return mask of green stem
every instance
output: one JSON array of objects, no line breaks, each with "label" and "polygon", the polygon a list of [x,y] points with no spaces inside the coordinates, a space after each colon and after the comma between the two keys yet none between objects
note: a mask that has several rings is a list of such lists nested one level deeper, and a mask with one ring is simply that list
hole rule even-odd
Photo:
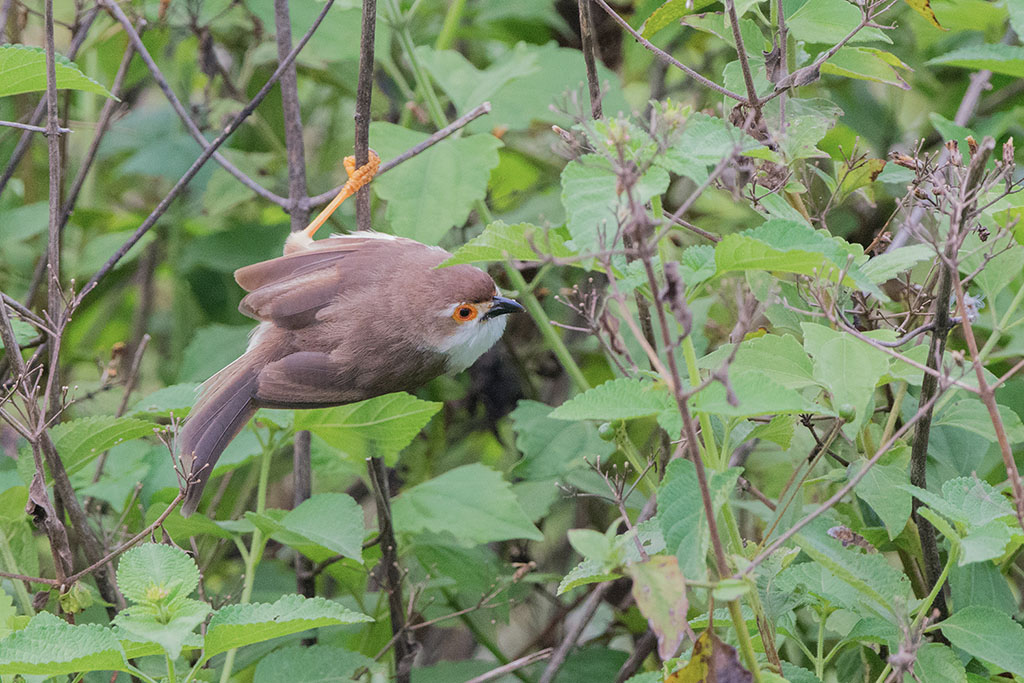
[{"label": "green stem", "polygon": [[176,679],[174,663],[172,659],[167,655],[165,655],[167,665],[168,679],[169,683],[176,683]]},{"label": "green stem", "polygon": [[418,90],[423,97],[428,111],[435,126],[440,129],[448,124],[441,105],[426,73],[419,61],[415,51],[415,46],[408,29],[407,18],[402,17],[397,0],[388,0],[387,11],[389,18],[393,25],[401,47],[410,65]]},{"label": "green stem", "polygon": [[815,669],[816,675],[819,680],[823,680],[824,658],[824,640],[826,615],[823,613],[818,613],[819,623],[815,663]]},{"label": "green stem", "polygon": [[911,627],[910,632],[913,633],[918,629],[931,608],[934,601],[943,587],[947,579],[953,563],[959,555],[959,544],[952,543],[943,569],[931,590],[919,607],[918,612]]},{"label": "green stem", "polygon": [[649,498],[657,492],[657,483],[652,480],[652,470],[648,468],[648,463],[629,438],[625,424],[621,424],[615,433],[616,443],[638,475],[643,474],[637,485],[644,497]]},{"label": "green stem", "polygon": [[[4,531],[0,528],[0,567],[9,573],[17,574],[21,574],[20,570]],[[26,616],[32,616],[36,613],[32,605],[32,599],[22,581],[11,580],[22,611]]]},{"label": "green stem", "polygon": [[[697,416],[700,423],[705,463],[713,469],[719,471],[724,469],[723,463],[719,462],[719,454],[713,431],[709,414],[705,412],[698,412]],[[691,386],[697,386],[701,380],[694,346],[692,340],[692,336],[688,335],[682,342],[684,357]]]},{"label": "green stem", "polygon": [[755,683],[761,683],[762,679],[752,641],[745,621],[742,616],[739,599],[733,599],[728,602],[729,611],[737,633],[741,652],[749,670],[752,673]]},{"label": "green stem", "polygon": [[[262,557],[266,541],[262,530],[257,527],[254,531],[245,564],[245,572],[242,592],[240,597],[239,604],[246,604],[250,602],[253,590],[256,569]],[[274,447],[273,443],[266,445],[260,457],[259,481],[257,488],[257,499],[256,514],[263,514],[265,509],[271,457]],[[220,683],[226,683],[230,680],[235,659],[238,649],[232,649],[226,654],[224,666],[221,674]]]},{"label": "green stem", "polygon": [[445,50],[450,48],[454,42],[455,35],[459,27],[466,4],[466,0],[452,0],[451,4],[446,14],[445,19],[435,45],[435,50]]},{"label": "green stem", "polygon": [[505,270],[523,305],[534,321],[549,348],[556,356],[577,387],[580,392],[590,389],[590,385],[564,343],[558,335],[536,297],[530,289],[522,275],[510,262],[506,261]]},{"label": "green stem", "polygon": [[889,415],[880,440],[882,443],[886,443],[889,439],[894,431],[896,422],[901,412],[902,403],[906,395],[908,382],[900,382],[895,394],[892,408]]}]

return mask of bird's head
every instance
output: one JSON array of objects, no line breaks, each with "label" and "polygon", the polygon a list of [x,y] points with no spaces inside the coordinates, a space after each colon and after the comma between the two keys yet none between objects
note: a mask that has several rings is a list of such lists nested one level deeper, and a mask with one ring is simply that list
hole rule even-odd
[{"label": "bird's head", "polygon": [[458,265],[431,271],[439,280],[434,291],[443,293],[439,300],[435,299],[432,306],[434,335],[433,350],[448,355],[448,371],[457,372],[468,367],[500,338],[506,326],[506,314],[524,311],[523,306],[511,299],[502,296],[490,276],[475,267],[464,265]]}]

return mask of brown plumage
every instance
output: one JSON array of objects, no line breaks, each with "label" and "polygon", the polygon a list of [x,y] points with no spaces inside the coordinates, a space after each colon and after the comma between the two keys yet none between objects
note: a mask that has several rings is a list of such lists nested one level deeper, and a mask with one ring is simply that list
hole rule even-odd
[{"label": "brown plumage", "polygon": [[314,242],[290,237],[284,256],[238,269],[234,278],[247,293],[238,309],[260,322],[244,355],[205,382],[201,395],[178,437],[180,458],[190,480],[182,510],[186,516],[194,512],[218,456],[259,408],[316,408],[350,403],[397,391],[411,391],[444,372],[464,369],[499,337],[504,328],[503,314],[522,309],[517,303],[499,296],[493,281],[485,272],[468,265],[435,268],[451,255],[442,249],[377,233],[355,233]]}]

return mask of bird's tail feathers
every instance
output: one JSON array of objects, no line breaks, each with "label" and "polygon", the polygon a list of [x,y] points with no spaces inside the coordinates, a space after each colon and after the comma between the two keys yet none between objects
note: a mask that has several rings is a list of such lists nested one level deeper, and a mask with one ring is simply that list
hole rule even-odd
[{"label": "bird's tail feathers", "polygon": [[205,486],[220,455],[230,442],[241,430],[256,411],[254,399],[258,385],[258,365],[251,353],[247,353],[212,377],[202,387],[202,393],[178,435],[178,457],[188,480],[185,497],[181,512],[183,516],[189,516],[197,509]]}]

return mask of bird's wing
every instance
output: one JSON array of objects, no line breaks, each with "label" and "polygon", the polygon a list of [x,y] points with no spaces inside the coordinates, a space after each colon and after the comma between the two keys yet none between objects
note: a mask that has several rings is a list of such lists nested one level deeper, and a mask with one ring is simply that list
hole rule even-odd
[{"label": "bird's wing", "polygon": [[342,236],[319,241],[308,249],[241,268],[235,272],[235,280],[249,293],[241,302],[239,308],[242,313],[257,320],[274,322],[278,326],[289,328],[301,327],[310,323],[318,310],[334,301],[339,293],[350,287],[365,284],[366,277],[387,258],[381,251],[391,242],[383,239]]},{"label": "bird's wing", "polygon": [[356,387],[351,377],[345,377],[347,369],[324,352],[302,351],[290,354],[263,367],[259,373],[256,397],[261,405],[283,408],[309,408],[329,406],[358,401],[370,397]]}]

